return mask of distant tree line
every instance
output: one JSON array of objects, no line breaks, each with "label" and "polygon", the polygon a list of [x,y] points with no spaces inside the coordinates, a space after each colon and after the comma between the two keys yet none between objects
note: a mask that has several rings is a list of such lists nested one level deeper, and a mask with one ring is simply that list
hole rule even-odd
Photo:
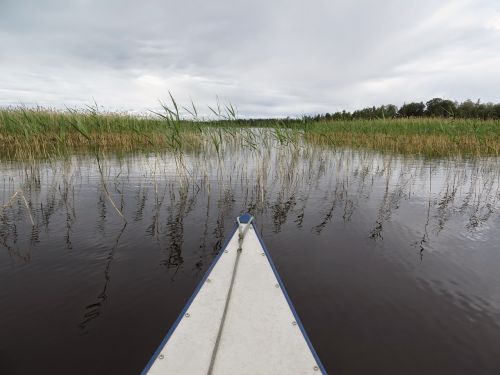
[{"label": "distant tree line", "polygon": [[384,105],[377,107],[369,107],[351,112],[345,111],[313,116],[304,116],[308,120],[343,120],[366,119],[376,119],[404,117],[448,117],[459,118],[482,119],[500,119],[500,104],[475,102],[468,100],[460,103],[456,101],[452,101],[447,99],[433,98],[425,103],[421,102],[412,102],[403,104],[400,108],[392,104]]}]

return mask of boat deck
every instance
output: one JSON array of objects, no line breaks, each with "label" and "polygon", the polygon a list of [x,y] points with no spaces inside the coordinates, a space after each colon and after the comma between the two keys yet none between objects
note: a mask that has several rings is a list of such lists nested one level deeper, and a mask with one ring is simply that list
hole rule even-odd
[{"label": "boat deck", "polygon": [[283,285],[265,248],[253,225],[249,223],[248,231],[244,238],[241,251],[238,260],[238,228],[236,228],[226,246],[216,259],[176,322],[169,332],[143,373],[156,374],[316,374],[324,371],[289,300]]}]

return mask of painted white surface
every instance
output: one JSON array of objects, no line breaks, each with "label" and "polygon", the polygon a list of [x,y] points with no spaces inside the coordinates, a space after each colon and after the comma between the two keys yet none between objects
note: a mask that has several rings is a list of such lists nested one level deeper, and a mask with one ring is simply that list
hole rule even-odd
[{"label": "painted white surface", "polygon": [[[303,336],[276,278],[253,227],[246,234],[225,322],[212,374],[319,374],[318,366]],[[207,374],[219,327],[221,320],[235,260],[238,236],[237,231],[226,247],[227,253],[223,253],[188,310],[189,316],[184,316],[151,368],[148,374]]]}]

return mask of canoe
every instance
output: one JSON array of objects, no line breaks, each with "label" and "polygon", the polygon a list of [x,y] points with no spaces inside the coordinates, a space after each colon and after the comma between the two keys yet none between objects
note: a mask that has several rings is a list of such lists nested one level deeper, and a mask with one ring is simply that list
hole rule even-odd
[{"label": "canoe", "polygon": [[142,374],[314,374],[326,373],[302,325],[266,248],[254,225],[253,218],[247,213],[237,218],[237,222],[230,236],[173,325],[144,369]]}]

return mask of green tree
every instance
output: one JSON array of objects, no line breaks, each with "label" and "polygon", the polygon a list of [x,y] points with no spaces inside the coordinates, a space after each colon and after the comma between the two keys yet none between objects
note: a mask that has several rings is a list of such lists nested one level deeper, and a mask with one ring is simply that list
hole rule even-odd
[{"label": "green tree", "polygon": [[449,100],[444,100],[440,98],[434,98],[426,103],[426,107],[425,114],[431,117],[454,117],[456,109],[456,105],[453,101]]},{"label": "green tree", "polygon": [[409,103],[406,103],[400,108],[398,112],[398,116],[405,117],[420,117],[424,115],[425,106],[423,102],[413,102]]}]

